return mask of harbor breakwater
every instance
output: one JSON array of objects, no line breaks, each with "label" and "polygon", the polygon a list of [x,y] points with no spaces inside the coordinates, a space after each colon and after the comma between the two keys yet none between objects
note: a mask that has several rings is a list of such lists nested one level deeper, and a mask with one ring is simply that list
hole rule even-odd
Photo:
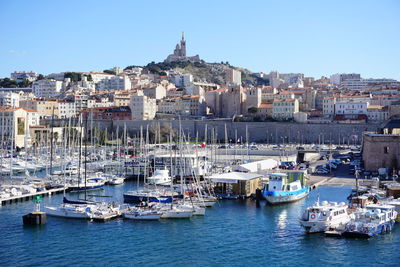
[{"label": "harbor breakwater", "polygon": [[[193,139],[197,134],[200,139],[204,139],[206,134],[209,139],[213,136],[220,140],[225,139],[225,127],[226,129],[226,134],[230,140],[240,139],[245,141],[247,136],[249,142],[259,142],[279,144],[284,143],[303,143],[328,144],[332,141],[332,144],[361,144],[363,131],[376,132],[380,126],[379,124],[366,123],[360,124],[327,124],[323,123],[317,124],[311,124],[288,122],[233,122],[229,120],[159,120],[143,121],[121,120],[93,120],[90,125],[101,129],[115,132],[118,127],[121,129],[126,125],[127,129],[131,136],[138,133],[142,126],[145,131],[148,125],[150,130],[172,128],[176,130],[180,128]],[[58,126],[65,124],[67,120],[55,120],[53,125]],[[50,119],[45,122],[50,125]]]}]

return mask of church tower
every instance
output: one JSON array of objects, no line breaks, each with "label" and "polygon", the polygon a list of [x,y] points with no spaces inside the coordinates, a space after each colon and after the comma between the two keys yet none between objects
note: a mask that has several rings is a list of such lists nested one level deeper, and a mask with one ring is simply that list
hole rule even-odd
[{"label": "church tower", "polygon": [[186,57],[186,41],[184,39],[184,32],[182,32],[182,39],[180,43],[180,56],[185,57]]}]

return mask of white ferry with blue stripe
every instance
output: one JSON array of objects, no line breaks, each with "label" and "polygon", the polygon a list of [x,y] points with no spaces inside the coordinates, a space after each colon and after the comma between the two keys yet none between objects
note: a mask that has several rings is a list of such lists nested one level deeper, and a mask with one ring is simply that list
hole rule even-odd
[{"label": "white ferry with blue stripe", "polygon": [[301,199],[305,197],[309,194],[310,188],[309,186],[302,185],[301,181],[298,180],[288,183],[288,179],[287,174],[281,173],[273,173],[269,175],[269,182],[264,185],[263,192],[263,197],[271,204],[277,204],[288,203],[296,201]]}]

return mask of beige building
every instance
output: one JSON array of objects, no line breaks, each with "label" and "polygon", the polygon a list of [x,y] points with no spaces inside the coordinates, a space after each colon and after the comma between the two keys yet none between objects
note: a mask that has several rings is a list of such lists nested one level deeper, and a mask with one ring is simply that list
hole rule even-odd
[{"label": "beige building", "polygon": [[0,126],[2,137],[10,146],[13,142],[13,146],[21,148],[24,147],[30,147],[32,143],[29,134],[29,129],[31,126],[35,126],[39,125],[39,118],[35,110],[28,109],[22,108],[0,107],[0,110],[2,114],[0,117]]},{"label": "beige building", "polygon": [[129,106],[130,102],[131,95],[128,93],[122,93],[120,94],[116,94],[114,95],[114,99],[113,106]]},{"label": "beige building", "polygon": [[31,100],[24,100],[20,101],[20,106],[29,109],[35,110],[40,119],[52,117],[53,113],[55,118],[61,118],[59,119],[75,117],[76,115],[76,107],[75,102],[55,99],[33,99]]},{"label": "beige building", "polygon": [[246,95],[246,113],[249,113],[249,108],[253,107],[258,108],[259,108],[262,102],[262,93],[261,88],[251,88],[247,90]]},{"label": "beige building", "polygon": [[230,68],[228,70],[227,68],[225,75],[226,83],[229,85],[235,85],[240,86],[241,84],[241,71]]},{"label": "beige building", "polygon": [[273,103],[273,112],[272,117],[277,120],[289,120],[294,118],[294,113],[299,112],[299,103],[297,99],[287,98],[289,99],[275,99]]},{"label": "beige building", "polygon": [[[383,134],[365,133],[363,137],[363,142],[362,155],[364,163],[365,169],[369,171],[376,171],[380,168],[387,168],[398,171],[400,168],[400,134]],[[400,122],[398,127],[400,130]]]},{"label": "beige building", "polygon": [[157,110],[156,100],[148,97],[144,95],[142,91],[138,91],[137,93],[131,95],[130,104],[130,106],[132,114],[132,120],[153,120],[156,114]]}]

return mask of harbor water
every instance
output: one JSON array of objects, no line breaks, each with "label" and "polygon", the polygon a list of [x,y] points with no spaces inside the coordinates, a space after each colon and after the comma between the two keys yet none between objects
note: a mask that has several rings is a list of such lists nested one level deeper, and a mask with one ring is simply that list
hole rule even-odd
[{"label": "harbor water", "polygon": [[[133,221],[118,219],[102,223],[79,220],[48,217],[46,225],[34,227],[22,226],[22,215],[32,212],[34,205],[31,201],[2,206],[0,210],[1,229],[0,234],[0,266],[172,266],[233,266],[256,265],[283,266],[326,266],[331,265],[350,266],[399,266],[400,228],[397,224],[392,232],[369,239],[350,239],[325,237],[321,234],[306,235],[298,220],[305,208],[315,202],[319,194],[320,200],[343,202],[352,190],[348,187],[321,187],[311,192],[307,198],[295,203],[270,207],[263,202],[258,208],[255,202],[250,200],[225,200],[206,210],[206,216],[193,217],[189,220]],[[104,190],[88,192],[89,195],[97,194],[113,196],[109,198],[95,198],[101,200],[122,202],[124,192],[134,188],[135,183],[129,182],[120,186],[106,186]],[[44,198],[42,205],[58,205],[62,200],[62,194]],[[66,196],[71,199],[77,199],[79,195],[70,193]]]}]

